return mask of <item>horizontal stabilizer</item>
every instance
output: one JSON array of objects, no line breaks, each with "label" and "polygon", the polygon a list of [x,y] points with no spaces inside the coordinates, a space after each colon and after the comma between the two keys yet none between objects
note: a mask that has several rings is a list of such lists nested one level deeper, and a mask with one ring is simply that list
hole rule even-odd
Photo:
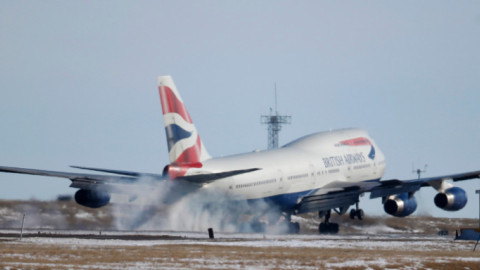
[{"label": "horizontal stabilizer", "polygon": [[193,183],[201,184],[205,184],[221,179],[241,174],[243,174],[255,171],[260,170],[259,168],[251,168],[253,169],[236,170],[232,171],[228,171],[216,173],[215,173],[192,175],[183,176],[175,178],[175,180],[182,180]]}]

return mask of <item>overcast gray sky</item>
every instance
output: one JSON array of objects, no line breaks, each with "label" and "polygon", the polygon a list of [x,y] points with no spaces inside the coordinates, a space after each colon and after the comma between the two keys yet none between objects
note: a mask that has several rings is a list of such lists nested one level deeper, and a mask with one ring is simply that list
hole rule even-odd
[{"label": "overcast gray sky", "polygon": [[[279,112],[293,116],[292,124],[284,127],[280,135],[280,145],[311,132],[346,127],[360,127],[368,130],[387,157],[386,178],[408,179],[416,177],[412,172],[412,161],[417,166],[429,165],[425,177],[480,169],[480,2],[476,1],[264,1],[3,1],[0,5],[0,165],[71,171],[69,164],[159,173],[169,161],[156,82],[158,75],[172,75],[208,150],[214,157],[267,148],[267,130],[260,123],[260,115],[268,113],[274,102],[274,82],[277,86]],[[59,194],[74,194],[68,180],[24,175],[0,174],[0,199],[53,199]],[[435,209],[433,202],[434,191],[422,191],[419,195],[423,205],[419,210],[437,215],[478,217],[478,198],[473,190],[480,188],[480,180],[459,185],[467,189],[470,200],[466,208],[454,214]],[[368,215],[382,212],[380,200],[361,200]]]}]

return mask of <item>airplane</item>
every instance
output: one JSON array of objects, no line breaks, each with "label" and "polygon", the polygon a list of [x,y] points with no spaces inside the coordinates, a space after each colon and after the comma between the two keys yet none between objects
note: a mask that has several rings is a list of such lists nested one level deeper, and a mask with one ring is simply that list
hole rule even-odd
[{"label": "airplane", "polygon": [[[311,134],[297,139],[280,148],[215,158],[211,157],[203,143],[171,76],[159,76],[158,87],[164,120],[170,164],[166,165],[161,174],[157,174],[76,166],[74,168],[105,173],[103,174],[63,172],[0,166],[0,172],[14,173],[66,178],[71,180],[70,187],[78,189],[74,197],[78,204],[92,208],[102,207],[110,203],[112,193],[126,191],[118,186],[133,186],[141,184],[141,179],[147,177],[155,182],[169,183],[170,188],[162,202],[172,204],[183,198],[204,190],[211,190],[225,195],[226,200],[243,200],[251,203],[259,201],[265,202],[280,211],[289,233],[299,233],[300,227],[298,222],[292,222],[292,216],[310,212],[318,212],[319,218],[325,218],[319,225],[319,233],[339,233],[339,225],[330,221],[332,210],[341,215],[347,213],[350,207],[354,206],[349,213],[351,219],[364,219],[364,211],[359,208],[359,197],[365,193],[370,193],[370,198],[382,198],[385,213],[398,217],[408,216],[416,210],[417,204],[414,193],[423,187],[430,186],[437,190],[434,200],[436,206],[447,211],[456,211],[462,209],[467,203],[466,191],[454,186],[451,182],[480,178],[480,171],[474,171],[419,179],[401,180],[396,179],[382,180],[386,166],[385,158],[379,147],[365,130],[354,128],[342,129]],[[258,213],[251,224],[259,224],[258,216],[265,213]],[[256,227],[260,231],[265,230],[265,226]],[[221,204],[226,202],[218,201],[213,203]]]}]

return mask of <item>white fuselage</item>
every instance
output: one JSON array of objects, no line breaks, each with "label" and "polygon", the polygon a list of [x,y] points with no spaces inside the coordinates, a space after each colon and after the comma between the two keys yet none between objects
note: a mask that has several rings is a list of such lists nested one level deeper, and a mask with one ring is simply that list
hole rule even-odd
[{"label": "white fuselage", "polygon": [[[385,158],[378,147],[365,131],[358,129],[344,129],[333,131],[317,133],[300,138],[278,149],[243,154],[226,157],[210,159],[204,162],[202,168],[189,171],[188,175],[203,173],[209,173],[254,168],[259,168],[259,170],[226,178],[207,185],[204,188],[213,188],[222,190],[233,196],[239,196],[246,199],[276,198],[280,201],[284,201],[282,196],[288,197],[290,201],[285,203],[293,204],[299,198],[311,191],[319,189],[333,182],[355,182],[377,180],[383,176],[385,168]],[[340,143],[356,138],[364,138],[368,140],[368,144],[347,145]]]}]

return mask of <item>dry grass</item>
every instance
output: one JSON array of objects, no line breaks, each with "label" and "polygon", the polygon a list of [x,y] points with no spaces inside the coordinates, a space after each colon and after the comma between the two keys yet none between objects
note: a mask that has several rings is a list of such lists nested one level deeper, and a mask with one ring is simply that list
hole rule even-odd
[{"label": "dry grass", "polygon": [[[83,229],[96,230],[113,228],[113,219],[110,207],[97,209],[93,209],[81,206],[72,201],[8,201],[0,200],[0,228],[20,228],[23,214],[26,213],[25,224],[25,228],[43,228],[66,229]],[[82,218],[82,215],[91,217],[89,218]]]},{"label": "dry grass", "polygon": [[[349,249],[327,248],[253,247],[210,245],[186,245],[178,244],[143,246],[76,246],[40,245],[30,242],[6,241],[0,243],[0,268],[5,269],[81,269],[86,267],[91,269],[100,268],[108,269],[117,268],[182,268],[189,269],[194,268],[201,269],[260,268],[275,269],[284,268],[307,269],[364,269],[368,267],[374,269],[397,268],[405,268],[416,269],[420,268],[441,269],[480,269],[479,261],[471,261],[473,253],[462,250],[441,250],[443,249],[422,251],[416,250]],[[358,264],[344,263],[358,260]],[[480,253],[476,253],[476,258],[480,257]]]}]

